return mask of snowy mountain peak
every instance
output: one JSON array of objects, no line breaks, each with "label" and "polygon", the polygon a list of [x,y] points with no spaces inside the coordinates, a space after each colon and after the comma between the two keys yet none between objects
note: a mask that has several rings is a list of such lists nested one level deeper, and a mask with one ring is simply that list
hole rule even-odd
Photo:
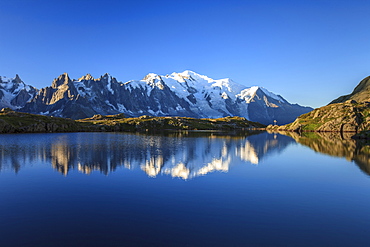
[{"label": "snowy mountain peak", "polygon": [[7,83],[12,81],[12,79],[10,78],[5,77],[7,76],[0,76],[0,83]]},{"label": "snowy mountain peak", "polygon": [[141,80],[145,81],[150,82],[156,79],[161,79],[161,76],[157,74],[153,73],[150,73],[148,74]]},{"label": "snowy mountain peak", "polygon": [[199,74],[195,72],[188,70],[183,71],[185,72],[179,73],[178,74],[188,79],[193,80],[204,80],[209,82],[214,81],[213,79],[208,77],[204,75]]},{"label": "snowy mountain peak", "polygon": [[199,77],[200,76],[204,76],[200,74],[190,70],[186,70],[177,74],[180,74],[184,76],[195,76]]},{"label": "snowy mountain peak", "polygon": [[27,85],[22,81],[18,75],[16,75],[15,78],[0,77],[0,109],[6,107],[13,109],[18,109],[22,107],[29,101],[34,98],[37,92],[37,89],[31,86]]},{"label": "snowy mountain peak", "polygon": [[244,99],[245,101],[249,103],[254,97],[258,97],[262,99],[265,97],[275,100],[282,103],[288,103],[284,98],[271,92],[264,88],[259,86],[252,86],[252,87],[242,90],[237,96]]}]

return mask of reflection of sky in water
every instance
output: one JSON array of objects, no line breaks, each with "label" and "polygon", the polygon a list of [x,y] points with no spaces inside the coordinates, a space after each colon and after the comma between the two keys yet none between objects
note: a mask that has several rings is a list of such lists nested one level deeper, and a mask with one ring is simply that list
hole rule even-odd
[{"label": "reflection of sky in water", "polygon": [[131,169],[142,169],[150,178],[163,174],[186,179],[204,175],[214,171],[227,172],[234,163],[245,163],[257,165],[265,156],[274,151],[280,151],[294,141],[290,137],[275,135],[264,134],[248,136],[219,136],[203,133],[201,137],[192,137],[175,134],[167,136],[155,135],[121,134],[105,133],[66,133],[62,134],[37,134],[15,135],[4,135],[0,142],[1,152],[1,169],[11,168],[17,171],[23,166],[37,162],[50,162],[53,168],[66,175],[71,170],[77,170],[88,174],[97,169],[106,175],[120,167]]},{"label": "reflection of sky in water", "polygon": [[[340,140],[324,137],[309,140],[302,136],[262,135],[223,137],[213,135],[183,136],[176,134],[161,136],[114,133],[68,133],[64,134],[37,134],[1,135],[0,142],[0,246],[236,246],[368,246],[369,240],[370,216],[368,212],[370,185],[369,177],[347,160],[353,160],[365,171],[358,160],[366,161],[366,152],[351,140]],[[197,179],[189,179],[196,176],[203,176]],[[294,139],[303,144],[297,144]]]}]

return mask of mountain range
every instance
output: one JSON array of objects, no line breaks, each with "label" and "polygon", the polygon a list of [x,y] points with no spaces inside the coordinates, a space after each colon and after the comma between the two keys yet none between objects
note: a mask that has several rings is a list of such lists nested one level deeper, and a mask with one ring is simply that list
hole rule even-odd
[{"label": "mountain range", "polygon": [[11,79],[0,77],[0,108],[6,107],[22,112],[76,119],[91,117],[97,114],[106,115],[123,113],[127,116],[135,117],[144,115],[159,116],[176,116],[202,118],[216,118],[228,116],[237,116],[244,117],[251,121],[259,122],[263,124],[272,124],[275,120],[280,124],[285,124],[294,121],[299,115],[309,112],[312,108],[290,103],[281,96],[270,92],[265,88],[256,86],[248,87],[237,83],[228,78],[216,80],[188,70],[181,73],[174,73],[163,76],[151,73],[146,76],[141,80],[133,80],[123,83],[107,73],[99,78],[94,78],[89,74],[78,79],[73,80],[65,73],[54,79],[51,86],[39,89],[26,84],[17,76]]}]

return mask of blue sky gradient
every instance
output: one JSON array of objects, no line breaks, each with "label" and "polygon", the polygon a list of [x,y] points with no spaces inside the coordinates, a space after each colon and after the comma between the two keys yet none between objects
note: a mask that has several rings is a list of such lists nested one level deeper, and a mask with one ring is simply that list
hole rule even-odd
[{"label": "blue sky gradient", "polygon": [[147,73],[168,74],[188,69],[215,79],[219,79],[228,77],[239,83],[249,86],[258,85],[284,97],[290,102],[315,107],[323,106],[338,96],[350,93],[360,80],[370,75],[370,32],[368,32],[369,21],[370,1],[354,0],[349,1],[333,0],[300,0],[208,1],[116,1],[108,0],[102,1],[0,0],[0,76],[14,77],[17,73],[27,83],[39,88],[49,86],[54,78],[65,72],[69,73],[71,78],[78,78],[88,73],[96,77],[108,72],[122,82],[134,79],[142,79]]}]

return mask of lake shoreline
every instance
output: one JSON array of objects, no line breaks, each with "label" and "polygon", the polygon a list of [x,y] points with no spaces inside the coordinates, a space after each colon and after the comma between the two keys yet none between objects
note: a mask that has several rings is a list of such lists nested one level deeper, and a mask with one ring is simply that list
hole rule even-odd
[{"label": "lake shoreline", "polygon": [[266,126],[257,122],[253,122],[241,117],[225,117],[216,119],[206,118],[201,119],[186,117],[156,117],[152,116],[126,117],[122,114],[102,116],[104,115],[95,115],[90,118],[78,120],[17,112],[9,109],[3,109],[0,113],[0,133],[4,134],[19,133],[52,133],[75,132],[138,132],[143,133],[147,132],[176,131],[215,132],[224,132],[263,131],[279,133],[290,132],[302,133],[306,132],[323,133],[353,133],[352,139],[362,139],[366,140],[370,139],[370,131],[342,131],[290,129],[281,129],[282,126],[274,125]]},{"label": "lake shoreline", "polygon": [[370,131],[367,131],[367,130],[359,132],[360,131],[341,131],[331,130],[333,131],[325,130],[303,130],[299,129],[299,130],[286,129],[278,128],[281,126],[271,127],[267,126],[269,127],[264,128],[265,130],[266,131],[270,133],[282,133],[286,132],[291,133],[296,133],[300,134],[305,133],[338,133],[343,135],[344,134],[353,134],[351,138],[353,139],[360,140],[369,140],[370,138]]},{"label": "lake shoreline", "polygon": [[103,116],[104,115],[95,115],[91,118],[76,120],[25,113],[13,111],[9,109],[3,109],[0,113],[0,133],[48,133],[71,132],[143,132],[163,130],[210,131],[236,131],[261,130],[267,126],[256,122],[252,122],[242,117],[226,117],[214,119],[207,118],[201,119],[186,117],[162,117],[144,116],[132,118],[125,117],[123,114]]}]

